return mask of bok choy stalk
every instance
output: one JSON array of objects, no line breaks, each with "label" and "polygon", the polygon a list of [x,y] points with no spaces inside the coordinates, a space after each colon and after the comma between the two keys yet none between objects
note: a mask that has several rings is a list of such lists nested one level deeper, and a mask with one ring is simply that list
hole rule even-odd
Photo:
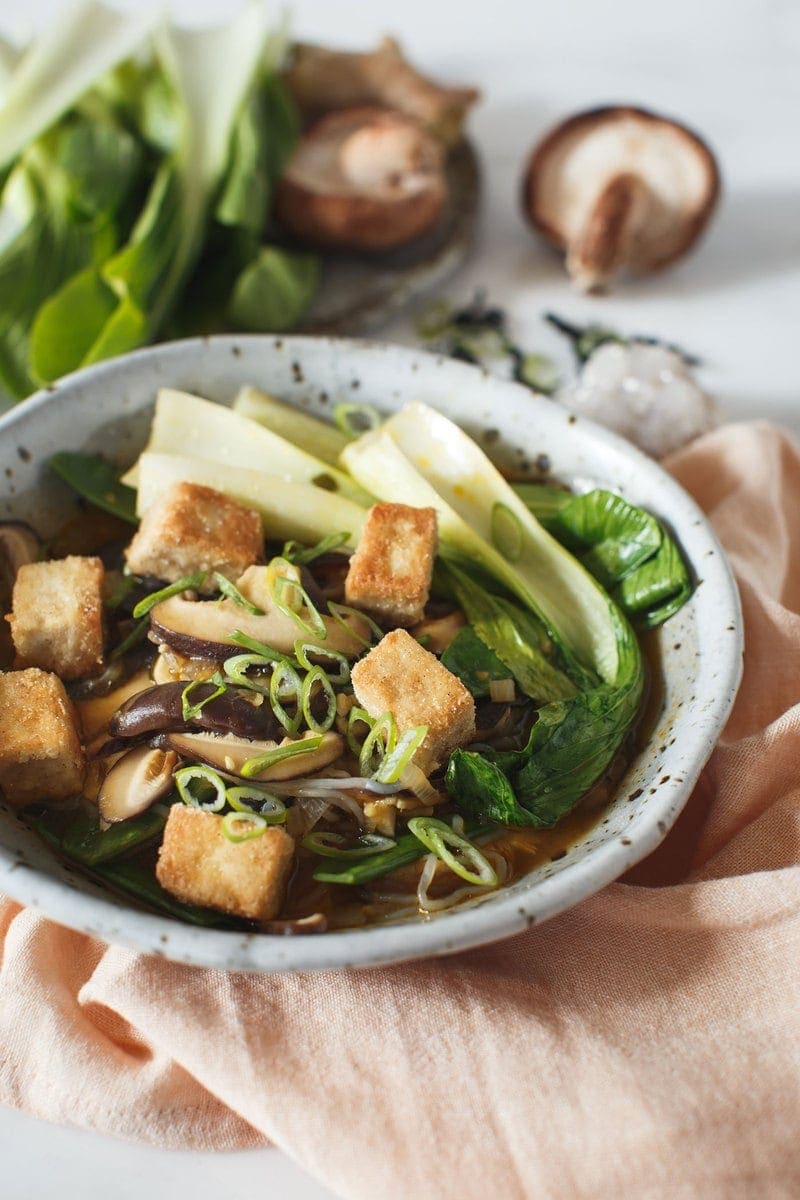
[{"label": "bok choy stalk", "polygon": [[277,476],[249,469],[215,463],[205,459],[145,452],[139,460],[137,510],[140,515],[175,482],[192,482],[220,491],[259,511],[272,537],[283,540],[294,539],[310,545],[329,535],[349,531],[345,544],[355,547],[366,517],[366,511],[345,497],[310,484],[289,482]]},{"label": "bok choy stalk", "polygon": [[135,348],[148,340],[170,312],[203,247],[210,204],[227,166],[234,122],[256,74],[268,38],[264,10],[260,3],[249,3],[224,29],[164,31],[158,40],[159,58],[179,103],[181,118],[178,144],[173,154],[162,161],[127,244],[100,265],[89,266],[69,280],[40,308],[31,333],[31,363],[34,376],[45,381],[83,365]]},{"label": "bok choy stalk", "polygon": [[454,552],[461,565],[478,563],[539,616],[563,655],[569,671],[594,673],[609,681],[617,677],[619,652],[613,626],[607,615],[608,599],[586,570],[546,532],[475,442],[448,418],[421,403],[411,403],[377,429],[351,443],[340,456],[354,478],[379,498],[437,509],[439,534],[446,555]]},{"label": "bok choy stalk", "polygon": [[436,506],[443,548],[457,551],[457,561],[446,559],[453,589],[460,587],[466,599],[476,601],[464,581],[477,568],[489,571],[544,622],[580,691],[542,706],[525,750],[502,754],[455,750],[448,764],[445,786],[460,806],[481,819],[528,825],[550,825],[566,813],[611,763],[637,713],[644,686],[644,662],[633,630],[612,600],[582,566],[540,526],[475,443],[448,419],[416,403],[346,448],[341,457],[356,478],[384,499]]},{"label": "bok choy stalk", "polygon": [[515,486],[515,491],[551,533],[581,559],[584,565],[610,593],[620,608],[641,628],[652,628],[662,623],[681,608],[691,594],[692,586],[686,565],[676,544],[662,524],[653,516],[614,493],[599,488],[579,496],[555,487],[523,483]]},{"label": "bok choy stalk", "polygon": [[79,100],[97,78],[131,55],[142,43],[153,28],[153,15],[124,14],[95,0],[83,0],[61,14],[10,70],[0,98],[0,172],[14,160],[18,154]]},{"label": "bok choy stalk", "polygon": [[[187,393],[163,387],[159,392],[146,453],[177,455],[204,460],[226,466],[261,471],[288,482],[320,485],[357,503],[370,503],[370,497],[345,474],[258,423],[224,406]],[[130,486],[136,483],[138,472],[135,465],[122,481]]]}]

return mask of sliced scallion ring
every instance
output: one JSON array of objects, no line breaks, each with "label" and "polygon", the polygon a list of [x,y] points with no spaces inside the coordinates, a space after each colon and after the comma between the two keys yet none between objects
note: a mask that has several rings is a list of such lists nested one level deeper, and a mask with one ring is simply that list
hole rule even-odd
[{"label": "sliced scallion ring", "polygon": [[400,782],[416,751],[422,743],[428,732],[428,725],[422,725],[406,731],[398,738],[395,746],[391,751],[387,752],[374,775],[374,779],[379,783],[390,784]]},{"label": "sliced scallion ring", "polygon": [[348,712],[347,740],[348,746],[355,757],[360,757],[363,744],[363,739],[359,740],[356,735],[356,725],[363,724],[366,728],[364,739],[369,734],[373,724],[373,719],[365,710],[357,706],[353,706]]},{"label": "sliced scallion ring", "polygon": [[350,667],[347,658],[342,654],[334,650],[323,648],[313,643],[308,643],[298,639],[295,643],[294,648],[296,660],[305,670],[312,670],[316,665],[309,660],[309,653],[313,653],[316,657],[325,659],[338,666],[339,670],[335,675],[326,670],[326,674],[331,684],[340,685],[346,685],[350,680]]},{"label": "sliced scallion ring", "polygon": [[348,616],[356,618],[366,624],[372,633],[375,640],[380,641],[384,635],[383,631],[378,624],[363,612],[347,605],[332,601],[328,601],[328,611],[332,618],[351,636],[359,642],[366,648],[370,648],[375,642],[365,639],[350,626],[343,617]]},{"label": "sliced scallion ring", "polygon": [[432,852],[459,877],[474,885],[492,888],[498,885],[498,876],[491,864],[478,848],[464,836],[439,819],[431,817],[416,817],[409,820],[408,829],[428,850]]},{"label": "sliced scallion ring", "polygon": [[302,846],[320,856],[341,859],[353,859],[365,857],[384,850],[393,849],[396,845],[396,840],[382,835],[369,833],[360,836],[348,847],[346,838],[342,835],[331,832],[320,831],[310,833],[300,841]]},{"label": "sliced scallion ring", "polygon": [[208,574],[206,571],[200,571],[193,574],[188,575],[140,600],[134,608],[132,614],[134,619],[138,619],[146,615],[157,605],[166,600],[187,590],[193,590],[202,586]]},{"label": "sliced scallion ring", "polygon": [[238,630],[234,630],[230,635],[230,641],[239,646],[263,657],[273,663],[284,661],[293,662],[290,656]]},{"label": "sliced scallion ring", "polygon": [[192,691],[205,682],[217,682],[217,680],[207,681],[197,679],[187,684],[181,694],[182,717],[185,722],[190,722],[195,719],[210,702],[227,692],[227,685],[220,681],[216,689],[206,697],[193,704],[190,699]]},{"label": "sliced scallion ring", "polygon": [[519,517],[505,504],[499,501],[493,505],[491,516],[491,540],[497,550],[508,562],[516,562],[520,557],[523,547],[523,528]]},{"label": "sliced scallion ring", "polygon": [[[302,714],[307,726],[312,732],[321,734],[328,731],[332,726],[336,718],[337,708],[336,696],[330,681],[320,666],[313,666],[303,680],[301,695],[301,706]],[[327,703],[325,715],[321,721],[316,718],[312,711],[312,702],[315,685],[319,686],[326,698]]]},{"label": "sliced scallion ring", "polygon": [[359,768],[362,776],[374,776],[386,756],[394,750],[396,741],[396,726],[395,719],[392,713],[388,711],[375,718],[368,734],[361,748],[359,756]]},{"label": "sliced scallion ring", "polygon": [[251,778],[260,774],[264,771],[288,759],[306,754],[315,752],[323,743],[323,734],[308,738],[304,738],[260,755],[246,761],[240,769],[241,776],[245,778]]},{"label": "sliced scallion ring", "polygon": [[354,439],[369,431],[376,429],[381,423],[382,418],[376,408],[370,405],[343,402],[336,405],[333,410],[332,414],[334,422],[341,431],[347,436]]},{"label": "sliced scallion ring", "polygon": [[222,595],[229,599],[249,613],[257,616],[264,615],[264,611],[245,597],[232,582],[219,572],[214,572],[214,578]]},{"label": "sliced scallion ring", "polygon": [[[298,731],[303,716],[302,703],[302,684],[299,674],[289,662],[280,662],[275,665],[270,681],[269,690],[269,702],[276,717],[288,734],[293,735]],[[283,701],[293,699],[295,703],[295,712],[291,715],[284,706]]]},{"label": "sliced scallion ring", "polygon": [[[193,764],[180,768],[174,775],[175,784],[182,800],[187,806],[214,813],[224,808],[226,800],[226,784],[220,775],[211,767],[201,764]],[[204,800],[199,786],[192,788],[192,781],[196,781],[200,784],[210,785],[215,794],[213,800]]]},{"label": "sliced scallion ring", "polygon": [[222,832],[227,839],[234,843],[239,843],[262,836],[268,827],[268,822],[264,817],[254,812],[235,811],[226,813],[222,819]]},{"label": "sliced scallion ring", "polygon": [[322,555],[334,550],[341,546],[346,546],[351,536],[349,530],[330,534],[314,545],[309,547],[303,545],[295,541],[289,541],[284,545],[282,557],[287,560],[297,565],[306,565]]},{"label": "sliced scallion ring", "polygon": [[265,680],[263,683],[247,674],[248,670],[255,667],[266,668],[271,672],[277,661],[281,662],[284,660],[274,660],[259,654],[251,653],[232,656],[224,662],[223,669],[228,680],[235,685],[269,696],[269,679]]},{"label": "sliced scallion ring", "polygon": [[263,817],[267,824],[283,824],[286,820],[287,810],[283,801],[270,793],[252,785],[228,787],[226,795],[227,803],[236,813],[251,814],[255,813]]},{"label": "sliced scallion ring", "polygon": [[302,585],[283,575],[276,575],[271,581],[269,589],[271,598],[277,609],[292,620],[304,634],[323,640],[327,638],[327,629],[321,616],[306,590]]}]

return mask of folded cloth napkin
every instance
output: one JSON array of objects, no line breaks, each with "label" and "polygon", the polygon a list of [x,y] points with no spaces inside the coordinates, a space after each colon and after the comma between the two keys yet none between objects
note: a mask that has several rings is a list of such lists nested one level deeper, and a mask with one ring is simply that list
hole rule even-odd
[{"label": "folded cloth napkin", "polygon": [[505,942],[457,956],[378,970],[262,977],[190,968],[100,944],[6,901],[1,905],[0,1100],[45,1118],[167,1146],[230,1149],[274,1142],[341,1196],[388,1200],[516,1198],[785,1197],[800,1195],[800,783],[800,455],[787,436],[764,425],[740,425],[714,432],[672,459],[670,469],[707,510],[739,576],[746,624],[746,671],[736,709],[687,809],[664,845],[625,879],[555,920]]}]

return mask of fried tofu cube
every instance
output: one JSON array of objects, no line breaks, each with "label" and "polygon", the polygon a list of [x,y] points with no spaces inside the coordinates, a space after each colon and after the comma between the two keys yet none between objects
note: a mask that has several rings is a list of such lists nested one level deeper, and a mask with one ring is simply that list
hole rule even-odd
[{"label": "fried tofu cube", "polygon": [[64,799],[80,794],[84,780],[85,764],[77,729],[75,713],[61,681],[56,675],[32,668],[0,674],[0,785],[9,803],[20,807],[33,802]]},{"label": "fried tofu cube", "polygon": [[351,559],[345,586],[347,604],[361,609],[380,621],[396,626],[410,626],[421,620],[428,599],[437,544],[437,521],[435,509],[412,507],[404,504],[382,503],[375,505],[369,510],[357,548]]},{"label": "fried tofu cube", "polygon": [[104,635],[103,626],[103,597],[104,569],[100,558],[72,556],[63,559],[27,564],[20,567],[13,587],[12,612],[7,618],[16,652],[15,668],[37,667],[53,672],[63,679],[70,680],[97,673],[102,664]]},{"label": "fried tofu cube", "polygon": [[156,871],[159,884],[183,902],[211,908],[256,921],[266,921],[276,917],[281,908],[294,859],[294,841],[281,827],[268,827],[262,835],[242,842],[231,842],[223,833],[223,818],[216,814],[174,803],[170,810],[162,840]]},{"label": "fried tofu cube", "polygon": [[263,559],[263,534],[261,517],[256,511],[212,488],[188,482],[179,482],[172,485],[145,513],[138,530],[126,551],[127,565],[134,574],[152,576],[172,582],[202,569],[210,575],[199,591],[210,593],[217,589],[212,573],[217,571],[233,582],[250,566]]},{"label": "fried tofu cube", "polygon": [[434,655],[425,649],[405,630],[398,629],[388,634],[362,659],[353,666],[351,674],[354,691],[359,704],[374,718],[387,711],[393,712],[399,733],[423,724],[428,726],[428,732],[413,760],[427,773],[444,764],[452,750],[469,742],[475,734],[475,706],[471,693]]}]

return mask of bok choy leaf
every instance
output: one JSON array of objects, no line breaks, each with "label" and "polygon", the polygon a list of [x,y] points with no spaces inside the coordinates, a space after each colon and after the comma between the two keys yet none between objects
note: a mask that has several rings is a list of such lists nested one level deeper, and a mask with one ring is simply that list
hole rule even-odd
[{"label": "bok choy leaf", "polygon": [[599,488],[579,496],[558,488],[531,484],[517,484],[515,491],[553,535],[576,554],[587,568],[608,590],[621,609],[641,627],[653,628],[678,611],[690,596],[692,589],[689,573],[679,549],[662,524],[653,516],[614,493]]},{"label": "bok choy leaf", "polygon": [[101,264],[88,266],[56,291],[39,310],[31,335],[32,372],[45,382],[62,373],[142,345],[158,330],[171,310],[202,251],[212,199],[227,167],[234,124],[259,67],[267,38],[264,10],[260,3],[249,3],[225,28],[196,30],[165,29],[158,40],[159,59],[176,95],[180,133],[176,149],[159,167],[142,210],[126,245]]}]

